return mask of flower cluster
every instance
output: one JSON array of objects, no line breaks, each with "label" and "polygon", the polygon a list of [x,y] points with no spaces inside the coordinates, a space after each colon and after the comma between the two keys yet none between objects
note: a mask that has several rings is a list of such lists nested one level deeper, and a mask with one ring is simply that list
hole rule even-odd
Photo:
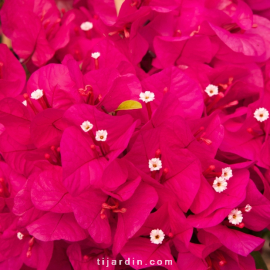
[{"label": "flower cluster", "polygon": [[[120,6],[117,0],[33,0],[5,0],[0,12],[3,33],[12,41],[12,51],[0,43],[0,269],[75,270],[109,268],[97,264],[97,260],[110,260],[109,269],[143,269],[150,266],[150,260],[156,261],[156,269],[180,270],[184,269],[213,270],[256,270],[255,263],[250,253],[261,249],[264,242],[259,232],[270,228],[270,25],[269,0],[214,0],[193,1],[185,0],[125,0]],[[143,264],[116,267],[113,262],[130,259]],[[171,265],[160,265],[158,259],[173,261]]]}]

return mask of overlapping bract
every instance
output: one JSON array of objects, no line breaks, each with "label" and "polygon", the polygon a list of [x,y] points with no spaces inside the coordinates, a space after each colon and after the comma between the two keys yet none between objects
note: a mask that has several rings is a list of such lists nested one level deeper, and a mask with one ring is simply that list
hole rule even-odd
[{"label": "overlapping bract", "polygon": [[[264,240],[254,234],[270,227],[270,126],[269,122],[270,100],[270,17],[268,1],[176,0],[125,0],[117,16],[114,0],[76,0],[72,1],[52,0],[6,0],[0,12],[3,31],[12,41],[14,54],[4,45],[0,45],[0,263],[0,269],[76,270],[97,269],[140,269],[152,266],[175,270],[193,269],[256,270],[255,263],[250,253],[261,249]],[[141,102],[143,108],[132,110],[116,110],[120,104],[129,100]],[[166,237],[158,245],[150,241],[150,232],[157,229],[162,230]],[[240,222],[231,223],[227,216],[234,210],[241,211]],[[136,265],[120,266],[113,263],[133,259]],[[223,188],[212,187],[217,176]],[[224,168],[232,172],[230,176],[224,177]],[[261,107],[264,115],[253,113]],[[172,260],[171,265],[165,265],[166,260]],[[24,68],[29,76],[27,83]],[[105,265],[101,265],[101,259],[105,259]],[[143,265],[136,264],[139,259]]]}]

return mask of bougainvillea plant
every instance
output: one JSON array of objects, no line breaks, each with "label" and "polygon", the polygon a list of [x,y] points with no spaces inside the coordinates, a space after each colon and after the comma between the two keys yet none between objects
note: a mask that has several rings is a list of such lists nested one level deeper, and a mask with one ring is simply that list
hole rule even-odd
[{"label": "bougainvillea plant", "polygon": [[0,270],[59,270],[151,269],[188,270],[252,270],[265,268],[254,257],[259,258],[264,242],[263,237],[270,227],[270,0],[115,0],[5,0],[0,12],[1,30],[12,42],[12,49],[0,43]]}]

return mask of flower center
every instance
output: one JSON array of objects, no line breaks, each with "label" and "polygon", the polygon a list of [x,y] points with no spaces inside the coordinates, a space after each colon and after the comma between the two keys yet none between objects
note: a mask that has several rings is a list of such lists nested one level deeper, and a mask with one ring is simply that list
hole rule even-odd
[{"label": "flower center", "polygon": [[212,141],[211,140],[204,137],[206,134],[206,132],[203,132],[197,139],[197,141],[201,141],[205,143],[207,145],[211,145],[212,143]]},{"label": "flower center", "polygon": [[[266,109],[262,107],[255,110],[254,115],[255,119],[260,122],[259,123],[260,128],[263,133],[263,135],[266,135],[265,129],[265,125],[264,121],[266,121],[269,117],[269,111]],[[257,132],[250,128],[246,129],[254,136]]]},{"label": "flower center", "polygon": [[95,136],[96,141],[100,141],[105,142],[107,138],[107,136],[108,134],[106,130],[99,130],[97,131],[96,132],[96,138]]},{"label": "flower center", "polygon": [[19,240],[23,240],[24,236],[24,234],[20,232],[17,233],[17,237]]},{"label": "flower center", "polygon": [[239,33],[244,34],[245,32],[246,31],[242,29],[235,23],[230,23],[225,25],[224,24],[223,28],[233,34],[234,33]]},{"label": "flower center", "polygon": [[56,165],[60,165],[61,167],[61,160],[60,147],[55,147],[54,145],[50,147],[50,149],[52,153],[52,154],[47,153],[46,152],[44,156],[46,160],[48,160],[51,164]]},{"label": "flower center", "polygon": [[105,219],[106,218],[105,211],[106,209],[110,210],[114,213],[120,213],[124,214],[127,210],[128,209],[124,208],[119,209],[119,202],[113,199],[112,199],[114,203],[114,205],[110,205],[107,203],[103,203],[102,205],[102,209],[100,213],[100,215],[101,219]]},{"label": "flower center", "polygon": [[163,231],[159,229],[155,229],[151,231],[150,234],[150,239],[151,243],[156,244],[162,244],[163,240],[165,239],[165,235]]},{"label": "flower center", "polygon": [[93,89],[91,85],[86,85],[84,89],[82,88],[81,88],[78,90],[81,96],[85,96],[86,98],[86,103],[90,105],[94,105],[94,94]]},{"label": "flower center", "polygon": [[50,40],[56,35],[56,31],[59,26],[59,25],[61,21],[61,20],[62,19],[58,18],[54,21],[52,21],[48,19],[49,20],[44,21],[43,27],[46,33],[46,37],[49,41]]},{"label": "flower center", "polygon": [[130,36],[131,23],[128,23],[130,24],[126,24],[121,30],[114,31],[109,33],[109,36],[113,36],[113,35],[117,34],[122,38],[129,38]]}]

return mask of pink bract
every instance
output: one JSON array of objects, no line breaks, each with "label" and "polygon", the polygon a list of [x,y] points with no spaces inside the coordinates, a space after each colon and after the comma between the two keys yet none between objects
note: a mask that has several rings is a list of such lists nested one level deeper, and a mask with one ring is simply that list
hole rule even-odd
[{"label": "pink bract", "polygon": [[1,8],[1,33],[10,39],[10,47],[0,43],[0,269],[25,270],[106,270],[150,269],[155,270],[256,270],[257,258],[264,254],[263,245],[270,228],[270,6],[267,0],[166,0],[126,0],[116,9],[117,0],[5,0]]}]

